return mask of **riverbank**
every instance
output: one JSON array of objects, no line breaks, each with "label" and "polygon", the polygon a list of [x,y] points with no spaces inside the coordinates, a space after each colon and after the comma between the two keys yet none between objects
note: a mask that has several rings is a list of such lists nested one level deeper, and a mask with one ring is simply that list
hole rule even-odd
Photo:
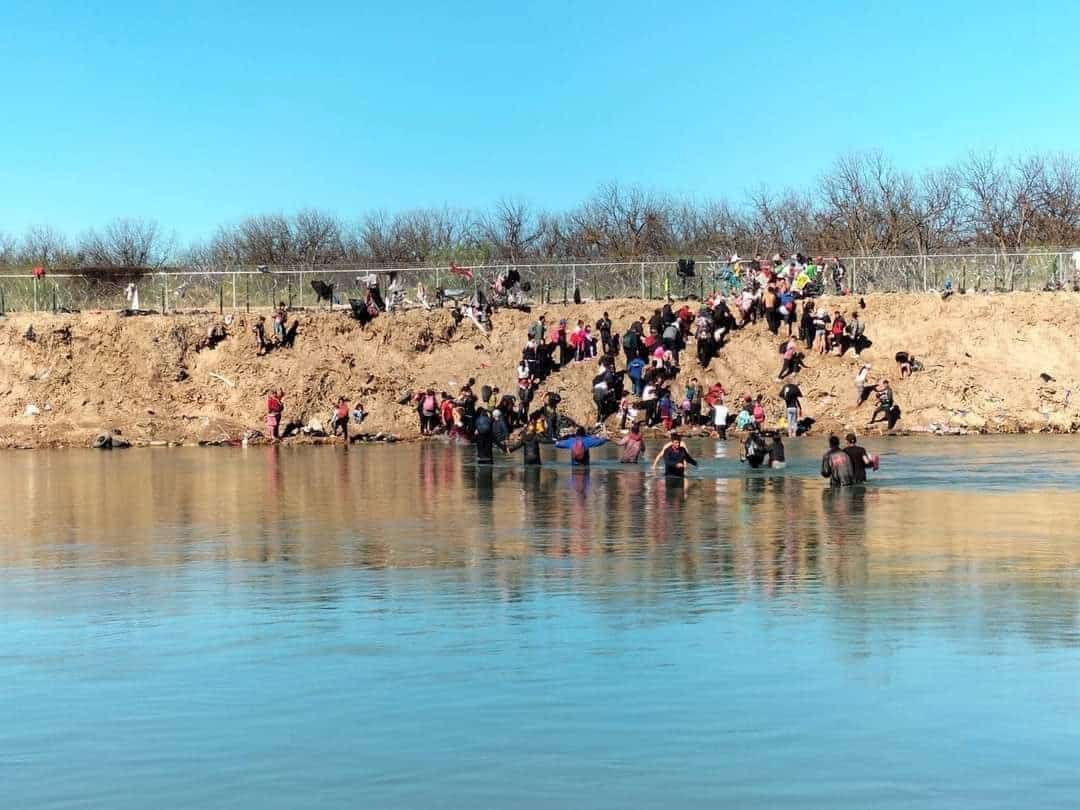
[{"label": "riverbank", "polygon": [[[403,391],[429,386],[455,391],[469,377],[514,393],[516,365],[529,323],[540,313],[593,323],[607,310],[618,331],[660,303],[622,300],[578,305],[553,304],[527,313],[499,311],[490,333],[483,334],[467,321],[455,328],[449,310],[381,316],[363,329],[342,310],[294,312],[300,326],[295,347],[256,356],[251,328],[256,314],[235,313],[228,337],[214,349],[196,350],[199,340],[219,317],[213,314],[123,317],[115,313],[15,314],[0,319],[0,447],[87,446],[101,431],[112,430],[134,445],[238,441],[251,430],[262,431],[266,392],[273,386],[285,390],[286,421],[325,421],[338,395],[362,402],[370,414],[362,430],[407,439],[418,436],[415,410],[397,403]],[[1075,391],[1080,381],[1080,295],[1060,293],[1019,293],[983,296],[867,295],[862,313],[872,345],[862,359],[873,364],[872,379],[890,379],[903,412],[899,431],[1000,433],[1080,431],[1080,408]],[[731,395],[764,393],[771,422],[780,422],[783,408],[777,397],[778,341],[760,324],[737,332],[706,372],[688,354],[680,382],[694,374],[704,382],[721,381]],[[855,406],[853,378],[859,364],[854,358],[807,356],[808,367],[798,378],[816,434],[851,428],[864,432],[871,405]],[[595,414],[590,392],[593,364],[581,364],[553,374],[544,386],[561,390],[566,415],[588,425]],[[900,381],[893,357],[901,349],[921,359],[925,370]],[[858,299],[825,299],[824,306],[850,312]]]}]

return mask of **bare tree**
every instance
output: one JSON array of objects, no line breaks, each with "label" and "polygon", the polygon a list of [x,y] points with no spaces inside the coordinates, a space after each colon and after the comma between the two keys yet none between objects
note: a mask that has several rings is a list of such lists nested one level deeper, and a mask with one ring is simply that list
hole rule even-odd
[{"label": "bare tree", "polygon": [[544,233],[543,227],[539,219],[533,215],[525,203],[503,199],[498,202],[492,212],[481,216],[477,223],[477,237],[485,243],[493,258],[519,261],[531,254]]},{"label": "bare tree", "polygon": [[[796,190],[759,189],[739,201],[678,199],[634,186],[606,183],[579,205],[562,212],[537,211],[510,197],[479,214],[447,207],[371,213],[347,222],[319,209],[257,215],[220,227],[208,241],[191,245],[181,258],[187,263],[206,268],[254,264],[320,266],[343,262],[370,262],[391,265],[455,261],[629,258],[792,252],[849,254],[904,253],[926,254],[952,248],[979,247],[1014,253],[1032,246],[1066,246],[1080,243],[1080,153],[1033,154],[1006,161],[991,153],[974,153],[952,166],[913,174],[898,170],[880,150],[842,155],[812,186]],[[175,253],[154,222],[121,219],[99,231],[89,231],[74,250],[63,234],[46,226],[33,226],[18,243],[0,236],[0,264],[159,266]]]},{"label": "bare tree", "polygon": [[1035,219],[1035,237],[1041,244],[1060,247],[1077,244],[1080,239],[1080,162],[1075,155],[1057,153],[1046,158],[1041,172],[1036,179],[1035,193],[1037,204]]},{"label": "bare tree", "polygon": [[346,256],[341,224],[334,216],[312,209],[305,209],[294,216],[293,239],[297,258],[309,267],[343,261]]},{"label": "bare tree", "polygon": [[11,266],[16,264],[18,259],[18,243],[14,236],[4,233],[0,233],[0,265],[7,266]]},{"label": "bare tree", "polygon": [[818,215],[810,198],[792,191],[787,192],[781,196],[774,196],[764,188],[751,195],[752,212],[748,222],[748,237],[752,243],[753,253],[767,253],[773,250],[789,253],[799,250],[811,250],[810,246],[818,243]]},{"label": "bare tree", "polygon": [[918,193],[913,200],[910,213],[915,250],[922,256],[932,251],[957,245],[961,238],[962,219],[961,202],[957,187],[957,178],[951,169],[925,172],[920,179]]},{"label": "bare tree", "polygon": [[567,223],[571,232],[569,241],[586,249],[585,255],[595,255],[616,258],[632,258],[669,255],[673,248],[670,220],[672,204],[667,198],[633,187],[625,188],[616,183],[609,183],[604,186],[584,205],[569,215]]},{"label": "bare tree", "polygon": [[36,264],[48,266],[55,266],[69,262],[73,259],[67,238],[54,229],[46,225],[34,225],[28,229],[23,239],[20,251],[22,260],[28,264]]},{"label": "bare tree", "polygon": [[960,190],[963,194],[967,225],[978,243],[991,244],[1002,250],[1016,249],[1024,247],[1037,212],[1036,206],[1043,168],[1041,157],[1032,157],[1009,164],[1000,162],[993,153],[973,153],[957,169]]},{"label": "bare tree", "polygon": [[91,230],[81,240],[78,251],[82,264],[87,266],[121,268],[158,268],[167,262],[171,254],[171,243],[162,236],[157,223],[147,220],[122,218],[111,221],[101,233]]}]

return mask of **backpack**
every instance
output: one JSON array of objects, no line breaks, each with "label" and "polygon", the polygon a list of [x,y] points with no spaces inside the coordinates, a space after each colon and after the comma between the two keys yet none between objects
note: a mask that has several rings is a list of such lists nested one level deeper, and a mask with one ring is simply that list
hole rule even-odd
[{"label": "backpack", "polygon": [[636,332],[631,329],[626,332],[622,339],[622,345],[625,349],[629,349],[633,350],[636,346]]},{"label": "backpack", "polygon": [[571,456],[573,461],[577,463],[584,463],[587,456],[587,449],[584,440],[578,437],[574,442],[571,449]]},{"label": "backpack", "polygon": [[429,395],[424,398],[422,405],[423,411],[428,414],[433,414],[436,409],[436,401],[434,396]]},{"label": "backpack", "polygon": [[671,324],[664,330],[663,337],[664,340],[675,341],[678,337],[679,332],[677,327],[673,324]]},{"label": "backpack", "polygon": [[760,422],[764,421],[765,415],[764,409],[760,403],[755,403],[753,410],[753,414],[754,420]]},{"label": "backpack", "polygon": [[479,435],[485,435],[490,433],[492,428],[492,423],[490,418],[486,416],[481,416],[475,420],[475,432]]}]

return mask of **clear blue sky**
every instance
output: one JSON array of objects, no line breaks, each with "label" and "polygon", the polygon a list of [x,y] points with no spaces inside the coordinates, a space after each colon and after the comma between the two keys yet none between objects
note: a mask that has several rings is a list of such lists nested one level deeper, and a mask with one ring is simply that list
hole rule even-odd
[{"label": "clear blue sky", "polygon": [[505,195],[554,209],[574,204],[608,179],[702,197],[724,195],[737,199],[763,183],[774,187],[806,185],[843,151],[881,147],[906,169],[944,164],[977,147],[1003,151],[1078,149],[1080,64],[1073,40],[1080,29],[1080,4],[1028,2],[715,2],[474,2],[182,3],[7,3],[0,11],[0,86],[5,114],[0,130],[0,231],[19,234],[32,223],[50,223],[72,234],[122,215],[156,219],[185,241],[207,236],[215,225],[251,214],[316,206],[349,217],[370,209],[436,205],[483,206]]}]

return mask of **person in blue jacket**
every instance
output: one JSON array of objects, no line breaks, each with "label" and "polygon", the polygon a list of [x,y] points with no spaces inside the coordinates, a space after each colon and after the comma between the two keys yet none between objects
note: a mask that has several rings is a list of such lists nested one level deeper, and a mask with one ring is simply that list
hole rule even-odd
[{"label": "person in blue jacket", "polygon": [[573,465],[582,465],[586,466],[590,464],[590,449],[605,444],[608,439],[600,437],[587,435],[584,427],[578,427],[574,435],[558,440],[555,444],[555,448],[571,450],[571,460]]},{"label": "person in blue jacket", "polygon": [[644,388],[644,372],[646,363],[641,357],[636,357],[627,364],[627,372],[632,384],[634,395],[638,397],[642,395]]}]

